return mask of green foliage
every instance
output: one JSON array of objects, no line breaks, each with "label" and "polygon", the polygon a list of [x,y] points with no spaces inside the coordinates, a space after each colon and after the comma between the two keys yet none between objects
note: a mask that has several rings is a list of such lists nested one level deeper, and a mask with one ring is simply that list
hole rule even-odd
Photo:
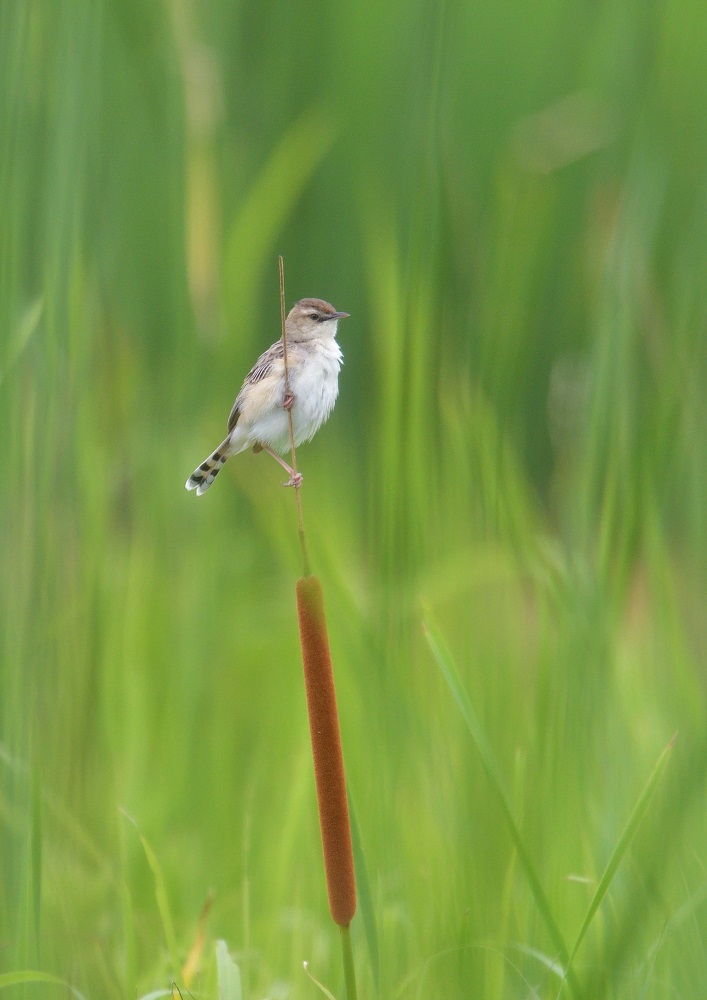
[{"label": "green foliage", "polygon": [[[243,375],[279,332],[277,253],[284,254],[288,300],[321,295],[352,314],[339,333],[346,360],[335,415],[298,457],[310,557],[324,587],[365,906],[351,925],[360,996],[380,997],[657,999],[703,997],[707,954],[705,579],[707,575],[707,223],[705,5],[541,3],[226,4],[223,0],[46,4],[6,0],[0,6],[0,545],[0,989],[7,998],[168,996],[174,979],[185,996],[316,997],[302,964],[337,998],[344,992],[338,929],[328,919],[296,625],[294,582],[300,560],[294,501],[268,456],[243,455],[229,463],[213,490],[198,500],[182,488],[188,473],[218,442]],[[422,630],[423,606],[435,623],[437,665]],[[180,984],[188,955],[200,956],[197,978]],[[677,729],[669,767],[654,763]],[[570,954],[574,981],[560,982]]]}]

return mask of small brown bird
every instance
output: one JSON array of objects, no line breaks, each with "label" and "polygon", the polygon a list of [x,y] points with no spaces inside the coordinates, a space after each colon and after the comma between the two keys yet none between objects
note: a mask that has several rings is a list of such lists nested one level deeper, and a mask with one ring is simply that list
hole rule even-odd
[{"label": "small brown bird", "polygon": [[198,466],[186,482],[186,489],[202,494],[210,487],[228,458],[252,447],[254,452],[267,451],[291,476],[285,486],[299,486],[303,479],[279,456],[290,447],[288,409],[292,414],[295,445],[309,441],[332,411],[338,394],[338,378],[343,356],[336,340],[338,320],[349,317],[348,313],[336,311],[331,304],[316,298],[305,298],[296,303],[287,316],[286,325],[289,394],[286,393],[283,342],[281,338],[262,354],[247,376],[233,405],[228,421],[228,435],[211,455]]}]

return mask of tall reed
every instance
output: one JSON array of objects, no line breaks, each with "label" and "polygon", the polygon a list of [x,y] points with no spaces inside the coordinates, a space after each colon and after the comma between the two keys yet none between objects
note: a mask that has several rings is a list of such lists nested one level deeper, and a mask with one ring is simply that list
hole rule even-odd
[{"label": "tall reed", "polygon": [[[303,572],[296,585],[296,597],[310,732],[329,907],[332,918],[341,931],[347,1000],[356,1000],[357,994],[349,925],[356,911],[356,891],[352,843],[342,748],[332,664],[321,582],[316,575],[311,574],[304,530],[299,486],[295,486]],[[285,373],[285,392],[289,394],[289,383],[286,332],[283,259],[280,255],[279,264],[281,319]],[[291,408],[288,412],[292,470],[297,470]]]}]

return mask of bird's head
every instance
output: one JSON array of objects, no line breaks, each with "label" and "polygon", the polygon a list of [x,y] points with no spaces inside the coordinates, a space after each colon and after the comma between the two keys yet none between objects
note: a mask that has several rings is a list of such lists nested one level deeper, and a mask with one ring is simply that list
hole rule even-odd
[{"label": "bird's head", "polygon": [[315,298],[306,298],[297,302],[289,312],[286,322],[287,336],[294,341],[304,341],[324,337],[332,337],[336,335],[338,320],[349,317],[349,313],[337,311],[329,302]]}]

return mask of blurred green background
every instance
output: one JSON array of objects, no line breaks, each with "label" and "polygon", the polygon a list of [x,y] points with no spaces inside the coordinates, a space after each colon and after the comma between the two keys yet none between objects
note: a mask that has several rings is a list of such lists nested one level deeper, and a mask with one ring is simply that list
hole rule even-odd
[{"label": "blurred green background", "polygon": [[[235,458],[205,498],[185,493],[184,479],[221,439],[231,403],[250,364],[278,335],[277,253],[285,255],[287,301],[319,295],[352,314],[339,330],[346,361],[335,415],[298,457],[310,550],[326,596],[350,791],[360,831],[359,878],[365,903],[352,928],[362,998],[703,998],[707,973],[706,683],[707,263],[707,7],[702,3],[601,2],[239,3],[188,0],[51,3],[5,0],[0,5],[0,420],[1,500],[0,973],[37,969],[64,979],[88,998],[126,998],[189,983],[194,996],[215,997],[214,942],[224,938],[242,972],[245,998],[319,996],[300,963],[342,996],[339,944],[326,904],[294,603],[299,562],[294,499],[265,455]],[[562,985],[562,957],[469,729],[425,639],[424,620],[442,635],[508,792],[514,819],[566,951],[570,951],[627,823],[630,841]],[[660,755],[677,730],[676,744],[640,825],[635,807]],[[47,984],[7,988],[13,998],[68,995]],[[203,930],[201,970],[192,978],[179,968]]]}]

